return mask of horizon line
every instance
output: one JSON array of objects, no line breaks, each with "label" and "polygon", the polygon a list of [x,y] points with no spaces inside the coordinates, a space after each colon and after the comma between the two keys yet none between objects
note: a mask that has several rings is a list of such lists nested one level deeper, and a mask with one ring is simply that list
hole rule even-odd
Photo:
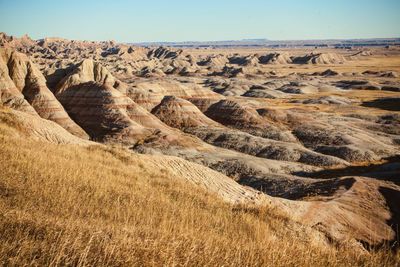
[{"label": "horizon line", "polygon": [[105,39],[99,40],[75,38],[70,38],[58,36],[47,36],[39,38],[32,38],[28,33],[22,34],[18,36],[18,35],[9,34],[4,31],[0,31],[0,32],[12,37],[21,38],[24,36],[26,36],[35,41],[39,40],[43,40],[47,38],[56,38],[69,40],[84,41],[91,41],[98,42],[113,41],[118,43],[133,44],[159,43],[201,43],[224,42],[233,42],[231,41],[240,42],[255,42],[260,41],[260,42],[264,41],[269,42],[281,42],[304,41],[332,41],[355,40],[375,40],[396,39],[400,39],[400,36],[394,37],[376,37],[342,38],[320,38],[298,39],[275,39],[261,38],[263,37],[257,38],[246,38],[230,39],[208,40],[196,40],[174,41],[118,41],[114,39]]}]

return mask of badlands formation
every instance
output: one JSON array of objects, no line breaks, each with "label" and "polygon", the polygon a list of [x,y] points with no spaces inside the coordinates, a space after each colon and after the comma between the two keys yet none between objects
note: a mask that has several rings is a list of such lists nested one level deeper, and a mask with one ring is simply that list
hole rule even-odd
[{"label": "badlands formation", "polygon": [[33,138],[59,144],[121,146],[134,154],[146,154],[148,164],[168,168],[175,176],[201,187],[231,203],[270,205],[287,215],[291,220],[317,233],[330,245],[343,244],[365,250],[388,244],[398,247],[400,208],[400,50],[396,48],[369,48],[344,50],[327,48],[274,50],[257,48],[205,49],[176,49],[165,47],[140,47],[112,42],[77,41],[55,38],[33,40],[26,36],[18,38],[1,33],[0,38],[0,99],[2,124],[14,120]]}]

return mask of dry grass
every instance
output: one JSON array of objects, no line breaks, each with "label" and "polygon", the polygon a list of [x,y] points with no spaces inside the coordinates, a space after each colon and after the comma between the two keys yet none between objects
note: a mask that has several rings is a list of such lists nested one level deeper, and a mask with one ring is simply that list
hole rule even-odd
[{"label": "dry grass", "polygon": [[350,250],[315,247],[306,242],[294,231],[288,230],[288,220],[271,210],[260,208],[245,208],[232,206],[221,201],[215,196],[172,178],[165,165],[156,169],[148,167],[141,156],[131,155],[116,148],[86,147],[67,145],[57,145],[31,140],[17,133],[15,122],[12,129],[2,121],[0,128],[0,265],[11,266],[31,265],[36,266],[48,265],[101,266],[303,266],[393,266],[399,263],[399,253],[394,255],[386,251],[374,252],[370,254],[358,254]]}]

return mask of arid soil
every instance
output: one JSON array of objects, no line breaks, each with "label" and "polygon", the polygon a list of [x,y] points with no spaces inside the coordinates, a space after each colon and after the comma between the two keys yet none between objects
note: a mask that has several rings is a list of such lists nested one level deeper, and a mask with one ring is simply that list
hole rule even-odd
[{"label": "arid soil", "polygon": [[292,221],[318,232],[331,244],[349,244],[362,250],[398,242],[400,190],[400,48],[362,48],[346,50],[326,48],[310,49],[185,49],[181,50],[165,47],[139,47],[111,42],[74,41],[57,38],[33,40],[26,36],[18,38],[0,34],[0,95],[2,123],[11,124],[14,120],[33,138],[52,143],[109,146],[117,145],[130,153],[146,154],[148,166],[164,166],[175,176],[218,195],[227,202],[257,205],[270,205],[287,215]]}]

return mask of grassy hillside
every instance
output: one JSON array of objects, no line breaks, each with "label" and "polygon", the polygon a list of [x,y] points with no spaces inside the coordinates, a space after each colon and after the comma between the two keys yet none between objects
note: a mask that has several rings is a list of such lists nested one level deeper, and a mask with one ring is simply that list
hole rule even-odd
[{"label": "grassy hillside", "polygon": [[400,255],[388,252],[356,253],[348,249],[321,247],[311,245],[299,226],[295,229],[288,219],[273,210],[262,208],[235,206],[223,202],[217,197],[178,179],[164,166],[155,167],[146,163],[146,157],[131,154],[120,149],[96,146],[58,145],[30,139],[10,114],[3,113],[0,118],[0,265],[20,266],[25,265],[128,266],[152,266],[156,265],[181,266],[341,266],[345,265],[382,266],[393,266],[399,263]]}]

